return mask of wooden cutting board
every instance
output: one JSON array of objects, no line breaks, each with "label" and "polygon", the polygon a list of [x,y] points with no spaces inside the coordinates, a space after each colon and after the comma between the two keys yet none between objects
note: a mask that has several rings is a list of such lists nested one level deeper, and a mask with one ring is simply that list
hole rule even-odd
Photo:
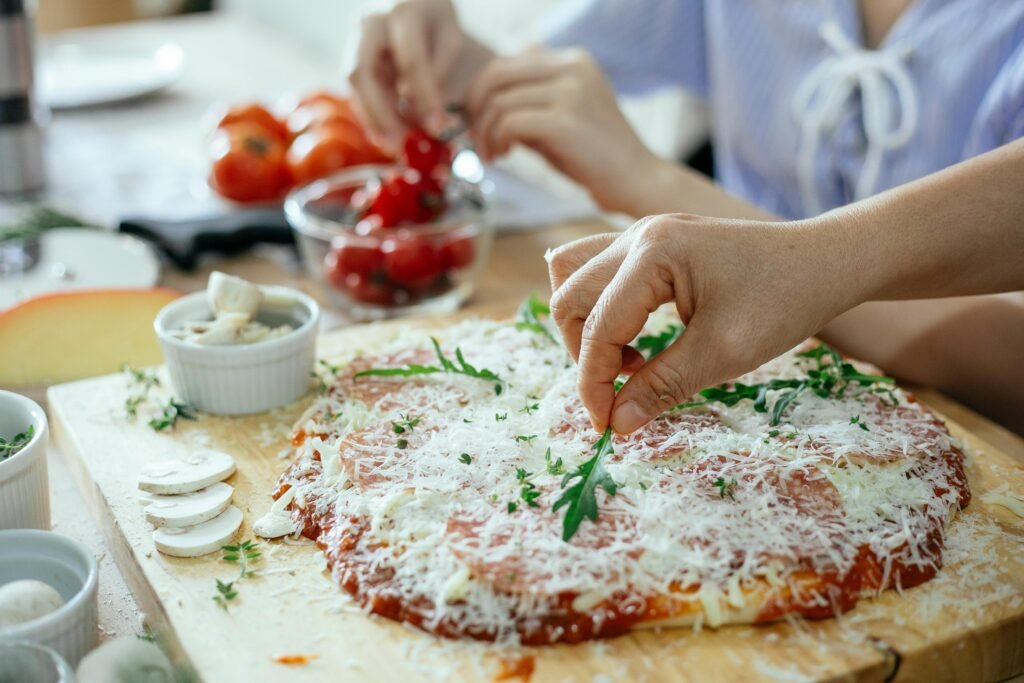
[{"label": "wooden cutting board", "polygon": [[[268,414],[241,418],[202,417],[198,422],[181,422],[171,433],[158,433],[125,417],[123,406],[129,389],[123,376],[110,376],[53,387],[49,392],[52,429],[132,590],[152,626],[181,660],[190,663],[207,683],[234,681],[489,681],[501,669],[500,658],[533,656],[536,669],[531,681],[703,681],[798,680],[905,681],[999,681],[1024,670],[1024,520],[1005,508],[983,502],[984,495],[1001,485],[1024,495],[1024,466],[950,420],[949,427],[966,444],[973,501],[955,523],[948,544],[946,565],[935,580],[900,594],[891,591],[834,620],[722,628],[718,630],[656,630],[582,645],[530,648],[512,653],[484,643],[442,640],[392,622],[360,614],[323,572],[322,557],[311,542],[264,542],[259,576],[238,583],[238,597],[226,612],[215,604],[215,579],[231,580],[238,569],[215,554],[193,559],[168,558],[155,551],[136,487],[137,472],[148,463],[185,455],[198,448],[216,448],[234,454],[239,470],[229,481],[235,488],[234,502],[246,515],[239,538],[252,538],[251,524],[269,508],[272,485],[285,467],[290,427],[310,399]],[[334,359],[376,345],[396,331],[394,323],[344,329],[320,339],[319,355]],[[276,655],[316,655],[308,664],[288,666],[272,661]]]}]

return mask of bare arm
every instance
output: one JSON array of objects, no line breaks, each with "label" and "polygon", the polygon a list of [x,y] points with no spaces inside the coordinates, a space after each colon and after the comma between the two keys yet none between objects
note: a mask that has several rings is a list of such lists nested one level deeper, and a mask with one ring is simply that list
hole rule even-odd
[{"label": "bare arm", "polygon": [[[1024,204],[1016,189],[1024,169],[1023,141],[868,200],[808,220],[777,224],[676,215],[646,218],[624,234],[590,238],[559,249],[551,256],[552,310],[570,351],[581,365],[580,393],[598,429],[610,422],[619,431],[631,431],[698,389],[753,369],[862,301],[880,298],[946,296],[1013,289],[1024,286],[1024,235],[1019,220]],[[915,379],[942,386],[935,378],[952,379],[955,394],[976,398],[979,391],[995,402],[1019,406],[1024,400],[1020,339],[1024,309],[1003,298],[996,314],[992,297],[952,300],[889,304],[889,310],[861,308],[852,312],[857,322],[852,329],[846,316],[827,326],[829,334],[844,348],[863,343],[860,355],[876,361],[881,353],[918,373]],[[686,333],[661,355],[647,363],[628,345],[653,309],[672,300],[688,326]],[[941,340],[948,350],[935,354],[934,335],[916,339],[907,332],[943,328],[952,312],[968,324]],[[617,395],[612,382],[621,371],[634,374]],[[931,358],[913,352],[919,349],[932,352]]]}]

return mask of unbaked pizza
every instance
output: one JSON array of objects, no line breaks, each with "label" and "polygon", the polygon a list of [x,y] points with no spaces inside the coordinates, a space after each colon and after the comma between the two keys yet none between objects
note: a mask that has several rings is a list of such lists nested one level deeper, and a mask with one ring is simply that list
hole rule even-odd
[{"label": "unbaked pizza", "polygon": [[[367,611],[446,636],[541,644],[607,637],[643,627],[765,622],[791,615],[829,618],[890,587],[907,588],[928,580],[941,567],[945,529],[970,499],[962,452],[937,416],[886,378],[812,340],[731,383],[707,389],[630,436],[595,433],[576,392],[577,368],[533,301],[520,323],[469,321],[431,332],[406,329],[391,342],[335,365],[324,363],[320,396],[294,429],[296,455],[273,492],[277,503],[324,552],[334,580]],[[637,347],[650,357],[671,342],[682,328],[669,325],[637,339]]]}]

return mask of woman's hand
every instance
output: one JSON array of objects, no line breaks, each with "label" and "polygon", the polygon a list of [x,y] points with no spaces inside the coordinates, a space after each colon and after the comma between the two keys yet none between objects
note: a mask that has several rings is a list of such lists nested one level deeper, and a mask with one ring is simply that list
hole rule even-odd
[{"label": "woman's hand", "polygon": [[397,149],[407,126],[404,119],[414,119],[436,135],[450,125],[445,107],[449,102],[462,103],[468,89],[480,72],[494,57],[494,53],[464,32],[458,22],[451,0],[405,0],[386,13],[369,15],[364,18],[356,65],[349,76],[358,114],[375,141],[392,150]]},{"label": "woman's hand", "polygon": [[466,106],[477,151],[487,160],[504,154],[517,143],[536,150],[555,167],[587,188],[596,201],[606,209],[630,212],[637,197],[647,196],[641,185],[651,183],[662,162],[649,151],[636,135],[619,108],[614,91],[598,65],[588,54],[580,50],[545,50],[537,49],[512,57],[495,58],[480,74],[469,91]]},{"label": "woman's hand", "polygon": [[[826,230],[810,228],[806,223],[769,223],[715,219],[677,214],[648,217],[621,234],[598,235],[567,244],[548,254],[552,289],[551,312],[569,351],[579,364],[579,392],[595,427],[601,432],[609,423],[617,433],[630,433],[671,407],[687,400],[696,392],[748,372],[814,334],[832,318],[859,302],[865,295],[856,284],[835,276],[849,247]],[[648,363],[630,344],[654,310],[671,300],[687,328],[678,340]],[[617,395],[613,385],[619,374],[632,374]]]}]

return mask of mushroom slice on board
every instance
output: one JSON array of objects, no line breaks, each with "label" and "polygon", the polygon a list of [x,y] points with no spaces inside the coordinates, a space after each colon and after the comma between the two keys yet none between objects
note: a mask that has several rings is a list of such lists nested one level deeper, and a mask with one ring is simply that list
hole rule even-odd
[{"label": "mushroom slice on board", "polygon": [[234,489],[226,484],[219,482],[205,488],[191,493],[176,495],[153,495],[145,509],[146,520],[157,527],[167,527],[180,528],[192,526],[205,522],[221,514],[230,504]]},{"label": "mushroom slice on board", "polygon": [[241,525],[243,518],[242,512],[236,507],[230,506],[223,513],[212,519],[197,525],[185,528],[158,528],[153,534],[153,539],[158,551],[165,554],[178,557],[195,557],[216,551],[231,540]]},{"label": "mushroom slice on board", "polygon": [[150,493],[169,495],[194,492],[231,477],[235,470],[235,462],[233,457],[223,452],[212,450],[201,450],[184,459],[164,461],[144,467],[139,477],[138,484],[139,488]]}]

